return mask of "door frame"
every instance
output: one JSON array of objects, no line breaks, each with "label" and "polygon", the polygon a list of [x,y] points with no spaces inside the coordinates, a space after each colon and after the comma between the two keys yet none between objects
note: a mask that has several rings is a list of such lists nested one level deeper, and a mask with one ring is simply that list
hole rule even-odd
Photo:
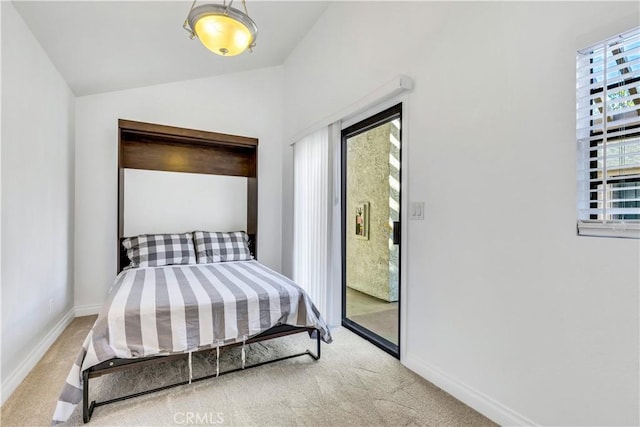
[{"label": "door frame", "polygon": [[[402,334],[403,290],[403,252],[405,232],[404,227],[404,211],[403,196],[404,190],[403,181],[404,161],[403,163],[404,135],[403,102],[399,102],[394,105],[342,129],[340,137],[341,141],[341,169],[340,173],[341,179],[341,278],[342,303],[341,325],[377,346],[397,359],[401,357]],[[400,163],[399,178],[400,185],[399,200],[400,241],[398,245],[398,313],[397,318],[398,332],[398,343],[395,344],[347,318],[346,313],[346,293],[347,289],[346,282],[346,240],[347,214],[346,209],[347,187],[347,147],[346,140],[352,137],[368,131],[384,123],[391,121],[396,115],[400,120],[400,142],[399,159]]]}]

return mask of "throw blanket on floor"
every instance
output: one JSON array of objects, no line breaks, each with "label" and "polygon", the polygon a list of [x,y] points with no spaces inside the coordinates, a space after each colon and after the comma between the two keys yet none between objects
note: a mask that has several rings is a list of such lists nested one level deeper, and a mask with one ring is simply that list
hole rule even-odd
[{"label": "throw blanket on floor", "polygon": [[82,399],[82,371],[112,358],[135,358],[191,352],[242,341],[280,324],[318,329],[323,341],[330,343],[332,339],[328,328],[306,293],[292,281],[254,260],[248,261],[127,269],[118,275],[106,301],[67,378],[55,411],[52,424],[65,423]]}]

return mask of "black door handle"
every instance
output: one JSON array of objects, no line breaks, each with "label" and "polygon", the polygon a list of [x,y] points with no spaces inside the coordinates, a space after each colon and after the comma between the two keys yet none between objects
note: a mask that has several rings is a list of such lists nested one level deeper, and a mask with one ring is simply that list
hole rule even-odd
[{"label": "black door handle", "polygon": [[393,224],[393,243],[394,245],[398,245],[400,244],[401,236],[401,226],[399,221],[394,221]]}]

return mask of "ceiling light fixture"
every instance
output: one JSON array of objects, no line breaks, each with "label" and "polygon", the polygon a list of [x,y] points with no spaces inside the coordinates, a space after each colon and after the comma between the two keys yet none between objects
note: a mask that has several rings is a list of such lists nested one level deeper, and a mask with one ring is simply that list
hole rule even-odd
[{"label": "ceiling light fixture", "polygon": [[249,48],[250,52],[255,47],[258,29],[255,23],[248,15],[245,0],[242,0],[244,12],[231,7],[233,0],[228,1],[224,0],[223,4],[206,4],[195,7],[195,0],[182,27],[190,34],[191,39],[197,37],[206,48],[219,55],[226,56],[234,56],[240,54]]}]

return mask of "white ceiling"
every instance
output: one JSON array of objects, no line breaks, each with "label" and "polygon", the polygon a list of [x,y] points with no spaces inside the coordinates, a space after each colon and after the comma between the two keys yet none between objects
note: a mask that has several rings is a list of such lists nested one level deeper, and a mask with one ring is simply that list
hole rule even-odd
[{"label": "white ceiling", "polygon": [[[182,26],[192,1],[14,1],[14,5],[76,96],[211,76],[271,66],[280,65],[309,30],[328,5],[328,1],[267,1],[247,0],[248,13],[258,26],[257,46],[253,52],[225,58],[209,52],[197,39],[191,40]],[[233,7],[242,8],[241,1],[236,0]],[[196,3],[222,3],[216,0],[204,1]]]}]

